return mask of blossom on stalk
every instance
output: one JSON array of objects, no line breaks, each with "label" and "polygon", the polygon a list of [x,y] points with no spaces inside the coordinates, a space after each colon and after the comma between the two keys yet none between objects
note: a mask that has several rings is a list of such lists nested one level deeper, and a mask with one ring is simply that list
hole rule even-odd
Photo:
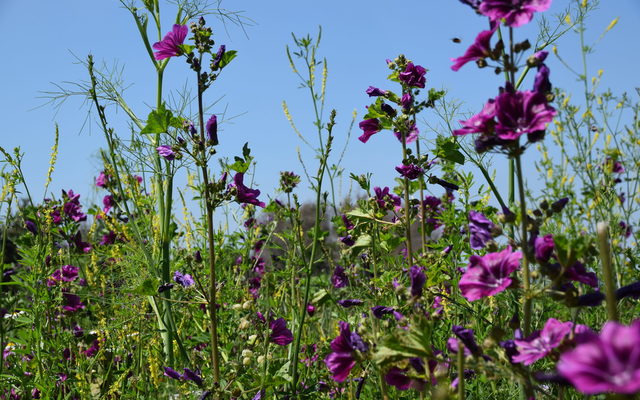
[{"label": "blossom on stalk", "polygon": [[479,33],[475,39],[474,43],[467,49],[463,56],[450,59],[454,63],[451,68],[453,71],[457,71],[468,62],[484,59],[491,56],[491,46],[490,44],[491,38],[497,27],[497,23],[494,29],[486,30]]},{"label": "blossom on stalk", "polygon": [[[408,131],[405,135],[405,140],[406,144],[414,142],[419,136],[419,131],[416,124],[412,123],[408,127]],[[398,140],[398,141],[402,142],[402,133],[394,130],[394,134]]]},{"label": "blossom on stalk", "polygon": [[411,267],[409,272],[411,284],[411,295],[414,297],[420,297],[422,294],[423,288],[426,282],[426,277],[424,273],[424,268],[416,265]]},{"label": "blossom on stalk", "polygon": [[226,51],[226,47],[225,45],[221,45],[211,63],[211,68],[213,71],[217,71],[220,67],[220,63]]},{"label": "blossom on stalk", "polygon": [[493,134],[495,123],[494,119],[496,111],[495,110],[496,105],[494,99],[490,99],[483,107],[483,109],[477,114],[465,121],[458,121],[462,124],[462,128],[453,131],[453,136],[458,136],[475,133],[481,133],[487,135]]},{"label": "blossom on stalk", "polygon": [[104,173],[106,172],[102,171],[95,180],[95,185],[99,187],[104,188],[108,185],[110,180],[110,176]]},{"label": "blossom on stalk", "polygon": [[285,346],[293,342],[293,335],[291,331],[286,327],[286,322],[283,318],[279,318],[270,322],[269,325],[271,332],[269,340],[273,343],[281,346]]},{"label": "blossom on stalk", "polygon": [[469,301],[474,301],[484,297],[492,296],[505,290],[512,282],[510,275],[519,268],[520,260],[522,257],[522,252],[512,252],[511,248],[509,245],[504,251],[493,253],[489,253],[483,256],[472,255],[469,260],[469,264],[465,272],[459,282],[459,287],[463,296]]},{"label": "blossom on stalk", "polygon": [[551,6],[551,0],[483,0],[480,4],[478,9],[480,13],[490,18],[491,21],[498,22],[504,19],[507,26],[514,27],[518,27],[527,24],[532,20],[534,12],[540,12],[545,11]]},{"label": "blossom on stalk", "polygon": [[548,234],[542,237],[536,237],[534,243],[535,257],[537,261],[542,262],[546,262],[550,259],[553,252],[555,246],[552,234]]},{"label": "blossom on stalk", "polygon": [[80,297],[74,294],[69,293],[65,292],[63,295],[64,301],[63,310],[70,312],[74,312],[85,308],[85,305],[81,301]]},{"label": "blossom on stalk", "polygon": [[332,352],[324,360],[326,366],[332,374],[332,378],[339,383],[345,380],[356,363],[355,354],[356,351],[365,352],[368,350],[368,346],[356,332],[351,332],[349,324],[341,320],[339,323],[340,330],[340,334],[332,341],[330,345]]},{"label": "blossom on stalk", "polygon": [[363,301],[359,299],[343,299],[343,300],[336,301],[339,305],[345,308],[349,308],[354,306],[363,304]]},{"label": "blossom on stalk", "polygon": [[185,41],[188,31],[187,25],[174,24],[172,31],[168,32],[161,41],[153,44],[153,48],[157,51],[154,52],[154,58],[159,61],[168,58],[182,54],[180,47]]},{"label": "blossom on stalk", "polygon": [[72,189],[67,192],[63,190],[63,197],[67,200],[64,205],[63,208],[64,213],[74,221],[77,222],[85,221],[88,216],[81,211],[82,207],[79,202],[80,194],[75,194]]},{"label": "blossom on stalk", "polygon": [[633,394],[640,391],[640,320],[636,320],[629,326],[625,326],[613,321],[608,321],[602,329],[600,335],[586,335],[574,349],[563,353],[560,357],[557,368],[561,376],[567,379],[580,392],[584,394],[595,394],[609,392],[624,394]]},{"label": "blossom on stalk", "polygon": [[238,172],[234,177],[234,182],[229,186],[236,189],[236,198],[239,203],[252,204],[263,208],[265,207],[265,203],[258,200],[258,196],[260,195],[260,190],[247,188],[243,183],[244,173]]},{"label": "blossom on stalk", "polygon": [[491,231],[494,229],[494,224],[480,212],[470,211],[469,216],[470,247],[475,250],[484,248],[487,242],[492,239]]},{"label": "blossom on stalk", "polygon": [[342,266],[338,265],[337,264],[331,277],[331,282],[334,288],[338,289],[347,286],[349,282],[347,275],[345,274],[345,270]]},{"label": "blossom on stalk", "polygon": [[217,126],[217,117],[216,115],[212,115],[206,124],[206,128],[207,136],[208,140],[213,146],[218,145]]},{"label": "blossom on stalk", "polygon": [[187,287],[193,286],[195,283],[193,277],[189,274],[184,274],[177,270],[174,273],[174,275],[173,280],[177,283],[181,285],[186,288]]},{"label": "blossom on stalk", "polygon": [[401,201],[400,197],[390,192],[390,190],[387,186],[382,189],[379,187],[374,187],[374,191],[376,198],[377,205],[384,210],[389,203],[394,206],[395,211],[399,211],[401,208]]},{"label": "blossom on stalk", "polygon": [[71,282],[78,278],[78,274],[79,268],[75,266],[71,265],[63,265],[60,269],[56,269],[51,276],[52,281],[62,282],[60,281],[67,282]]},{"label": "blossom on stalk", "polygon": [[425,68],[419,65],[415,65],[411,62],[408,62],[403,72],[399,72],[398,78],[401,82],[410,87],[423,88],[425,87],[426,80],[425,76],[426,72]]},{"label": "blossom on stalk", "polygon": [[542,93],[533,91],[516,91],[510,83],[507,83],[506,88],[496,99],[496,115],[497,123],[495,127],[496,134],[500,139],[507,140],[516,140],[524,134],[528,134],[530,138],[540,136],[541,131],[543,135],[547,124],[552,121],[556,113],[555,109],[547,104],[546,96]]},{"label": "blossom on stalk", "polygon": [[156,150],[160,156],[164,158],[169,161],[172,161],[176,158],[176,154],[173,150],[171,146],[167,145],[161,145],[156,148]]},{"label": "blossom on stalk", "polygon": [[381,131],[380,121],[376,118],[372,118],[364,120],[359,123],[359,127],[363,130],[363,134],[358,138],[361,142],[366,143],[372,135],[376,133]]},{"label": "blossom on stalk", "polygon": [[420,167],[414,164],[407,165],[403,164],[395,167],[396,171],[402,176],[407,178],[410,180],[414,180],[418,178],[424,174],[424,170]]},{"label": "blossom on stalk", "polygon": [[542,331],[536,331],[526,339],[516,340],[514,342],[517,347],[518,354],[512,357],[512,362],[517,363],[522,363],[525,365],[531,365],[536,361],[543,358],[560,345],[564,339],[571,331],[573,327],[573,322],[562,322],[551,317],[546,323]]},{"label": "blossom on stalk", "polygon": [[387,95],[388,91],[384,90],[372,86],[368,86],[370,87],[366,90],[366,95],[367,93],[370,97],[374,97],[383,96]]}]

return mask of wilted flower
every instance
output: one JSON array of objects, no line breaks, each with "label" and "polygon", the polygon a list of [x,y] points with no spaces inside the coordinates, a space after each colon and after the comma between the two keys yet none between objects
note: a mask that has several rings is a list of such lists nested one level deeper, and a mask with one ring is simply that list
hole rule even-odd
[{"label": "wilted flower", "polygon": [[183,44],[188,32],[188,27],[185,25],[174,24],[172,30],[165,35],[162,41],[153,44],[153,48],[155,49],[154,56],[156,60],[161,60],[183,54],[179,46]]},{"label": "wilted flower", "polygon": [[226,51],[226,47],[225,45],[221,45],[218,50],[214,58],[211,63],[211,68],[213,71],[217,71],[220,67],[220,63]]},{"label": "wilted flower", "polygon": [[510,275],[519,268],[519,261],[522,257],[521,252],[512,252],[511,248],[509,245],[504,251],[493,253],[489,253],[481,257],[476,255],[472,255],[469,260],[469,264],[466,271],[459,281],[459,287],[463,296],[470,301],[474,301],[487,296],[492,296],[505,290],[512,282]]},{"label": "wilted flower", "polygon": [[613,321],[608,321],[602,329],[600,335],[589,335],[573,349],[562,354],[557,366],[560,375],[569,380],[578,391],[585,394],[594,394],[608,392],[627,394],[637,393],[640,389],[640,320],[636,320],[629,326],[625,326]]}]

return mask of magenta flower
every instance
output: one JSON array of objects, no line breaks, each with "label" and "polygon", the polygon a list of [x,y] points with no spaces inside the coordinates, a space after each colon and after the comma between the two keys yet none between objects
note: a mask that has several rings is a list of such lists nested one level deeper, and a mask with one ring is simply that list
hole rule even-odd
[{"label": "magenta flower", "polygon": [[206,130],[208,138],[208,140],[213,146],[218,145],[217,126],[217,117],[216,115],[212,115],[206,124]]},{"label": "magenta flower", "polygon": [[507,26],[514,27],[518,27],[528,23],[532,20],[534,12],[541,12],[547,10],[551,4],[551,0],[483,0],[479,6],[480,13],[488,17],[493,21],[499,21],[504,18]]},{"label": "magenta flower", "polygon": [[496,108],[495,99],[490,99],[484,106],[480,113],[477,114],[465,121],[458,121],[462,124],[462,128],[453,131],[453,135],[457,136],[475,133],[480,133],[484,135],[493,135],[495,124],[494,118],[496,114],[495,106]]},{"label": "magenta flower", "polygon": [[103,171],[102,171],[95,180],[95,185],[99,187],[104,188],[109,184],[110,177]]},{"label": "magenta flower", "polygon": [[90,358],[95,356],[98,352],[100,349],[100,343],[98,339],[94,339],[96,340],[93,340],[92,344],[87,350],[83,351],[84,355]]},{"label": "magenta flower", "polygon": [[374,192],[376,197],[376,201],[379,207],[383,209],[387,208],[387,205],[392,205],[396,211],[401,210],[401,201],[400,197],[390,192],[390,188],[386,187],[382,189],[379,187],[374,187]]},{"label": "magenta flower", "polygon": [[550,259],[554,249],[555,243],[554,245],[553,235],[549,234],[542,237],[536,237],[534,244],[535,256],[536,260],[540,262],[546,262]]},{"label": "magenta flower", "polygon": [[395,167],[396,171],[402,176],[407,178],[410,180],[414,180],[418,178],[424,174],[424,170],[420,167],[414,164],[407,165],[403,164],[402,165]]},{"label": "magenta flower", "polygon": [[380,131],[381,127],[378,118],[373,118],[364,120],[359,123],[359,127],[363,130],[363,134],[358,138],[361,142],[366,143],[372,135]]},{"label": "magenta flower", "polygon": [[237,173],[234,177],[234,182],[229,186],[236,189],[236,199],[239,203],[250,204],[258,206],[264,208],[266,203],[259,201],[258,197],[260,194],[260,190],[247,188],[243,183],[244,173]]},{"label": "magenta flower", "polygon": [[171,146],[167,145],[162,145],[156,148],[156,149],[159,155],[169,161],[173,161],[176,157],[176,153],[173,150]]},{"label": "magenta flower", "polygon": [[468,62],[474,61],[490,57],[491,53],[491,49],[490,40],[497,27],[497,23],[494,29],[482,31],[477,36],[474,43],[467,49],[463,56],[451,59],[454,63],[451,68],[453,71],[457,71]]},{"label": "magenta flower", "polygon": [[512,252],[509,245],[504,251],[493,253],[489,253],[482,257],[476,255],[472,255],[469,260],[469,264],[466,271],[461,278],[459,282],[459,287],[463,296],[469,301],[474,301],[484,297],[492,296],[505,290],[513,282],[509,275],[519,268],[519,261],[522,257],[521,252]]},{"label": "magenta flower", "polygon": [[351,332],[349,324],[341,320],[339,323],[340,330],[340,334],[332,341],[330,345],[332,352],[324,360],[325,364],[331,373],[334,380],[341,383],[345,380],[356,363],[354,355],[355,351],[365,352],[368,350],[368,346],[356,332]]},{"label": "magenta flower", "polygon": [[593,272],[588,272],[583,264],[579,262],[576,262],[570,267],[565,270],[564,276],[568,279],[572,281],[576,281],[590,286],[594,288],[598,288],[598,280],[597,275]]},{"label": "magenta flower", "polygon": [[70,312],[74,312],[85,308],[85,305],[81,302],[80,297],[74,294],[64,292],[63,295],[64,301],[63,310]]},{"label": "magenta flower", "polygon": [[408,62],[403,72],[399,73],[398,77],[401,82],[410,87],[424,88],[426,81],[425,75],[427,70],[424,67]]},{"label": "magenta flower", "polygon": [[63,197],[68,198],[63,207],[64,213],[74,221],[77,222],[85,221],[88,216],[81,211],[82,207],[79,202],[80,194],[75,194],[72,189],[67,192],[63,191]]},{"label": "magenta flower", "polygon": [[110,230],[107,234],[103,235],[99,243],[101,245],[109,245],[115,243],[117,236],[115,232]]},{"label": "magenta flower", "polygon": [[112,195],[105,195],[103,198],[103,211],[106,215],[110,210],[115,204],[115,203],[114,199]]},{"label": "magenta flower", "polygon": [[608,392],[624,394],[633,394],[640,391],[640,320],[636,320],[629,326],[625,326],[613,321],[608,321],[603,328],[599,336],[590,335],[573,349],[562,354],[557,366],[559,373],[573,384],[578,391],[585,394],[594,394]]},{"label": "magenta flower", "polygon": [[401,99],[401,104],[404,110],[409,110],[413,103],[413,97],[411,93],[404,93]]},{"label": "magenta flower", "polygon": [[541,93],[528,91],[523,92],[514,90],[509,82],[506,89],[496,98],[496,113],[497,123],[495,127],[496,134],[500,139],[507,140],[517,140],[521,135],[526,134],[535,136],[539,136],[541,131],[543,134],[547,124],[552,121],[556,113],[555,109],[547,104],[547,100],[545,95]]},{"label": "magenta flower", "polygon": [[174,24],[172,30],[165,35],[162,41],[153,44],[153,48],[155,49],[154,56],[156,60],[161,60],[175,56],[181,55],[182,51],[179,46],[183,44],[187,35],[188,31],[187,25]]},{"label": "magenta flower", "polygon": [[271,330],[270,339],[271,342],[281,346],[285,346],[293,342],[293,335],[291,331],[286,327],[286,322],[283,317],[278,319],[271,321],[269,325]]},{"label": "magenta flower", "polygon": [[573,322],[562,322],[551,317],[546,323],[542,331],[537,331],[524,340],[514,340],[519,354],[512,356],[512,362],[517,363],[524,363],[524,365],[531,365],[536,361],[543,358],[560,345],[565,337],[570,333],[573,327]]},{"label": "magenta flower", "polygon": [[177,270],[174,273],[174,275],[173,280],[177,283],[181,285],[186,288],[187,287],[193,286],[195,283],[193,277],[189,274],[184,274]]},{"label": "magenta flower", "polygon": [[64,265],[59,269],[55,270],[51,277],[52,280],[58,281],[71,282],[77,279],[78,275],[79,268],[75,266],[69,265]]},{"label": "magenta flower", "polygon": [[[407,144],[413,142],[417,139],[419,135],[419,131],[416,125],[417,124],[411,124],[406,135],[405,139]],[[402,142],[402,137],[401,132],[395,131],[394,130],[394,134],[398,140],[398,141]]]}]

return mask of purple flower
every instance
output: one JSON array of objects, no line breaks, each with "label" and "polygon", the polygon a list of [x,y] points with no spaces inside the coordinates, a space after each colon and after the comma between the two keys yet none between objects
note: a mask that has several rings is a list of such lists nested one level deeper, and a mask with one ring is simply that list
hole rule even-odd
[{"label": "purple flower", "polygon": [[411,106],[413,103],[413,97],[411,93],[404,93],[401,99],[401,104],[404,110],[409,110]]},{"label": "purple flower", "polygon": [[164,371],[164,375],[173,379],[180,380],[181,378],[181,374],[169,367],[163,367]]},{"label": "purple flower", "polygon": [[382,90],[378,88],[372,86],[368,86],[370,87],[366,90],[366,94],[367,94],[371,97],[385,96],[388,92],[386,90]]},{"label": "purple flower", "polygon": [[411,295],[414,297],[419,297],[422,295],[422,291],[426,281],[426,276],[425,276],[423,267],[415,265],[411,267],[409,272],[411,284]]},{"label": "purple flower", "polygon": [[550,72],[549,68],[544,64],[538,65],[538,70],[536,74],[534,82],[533,91],[544,94],[550,93],[552,89],[552,86],[549,80],[549,76]]},{"label": "purple flower", "polygon": [[99,350],[100,348],[98,339],[94,339],[96,340],[93,340],[92,344],[87,350],[83,351],[84,355],[90,358],[95,356]]},{"label": "purple flower", "polygon": [[379,306],[375,306],[371,308],[373,314],[376,318],[381,319],[384,315],[391,314],[395,311],[392,307]]},{"label": "purple flower", "polygon": [[474,43],[468,48],[463,56],[451,60],[455,64],[450,68],[454,71],[458,71],[462,66],[471,61],[474,61],[490,57],[491,53],[491,49],[490,40],[497,27],[497,23],[494,29],[482,31],[477,36]]},{"label": "purple flower", "polygon": [[604,326],[599,336],[590,335],[573,349],[562,354],[557,366],[560,375],[569,380],[579,392],[586,394],[594,394],[608,392],[627,394],[633,394],[640,391],[640,320],[636,320],[628,327],[613,321],[608,321]]},{"label": "purple flower", "polygon": [[494,99],[490,99],[484,106],[480,113],[477,114],[465,121],[458,121],[462,124],[462,128],[453,131],[453,135],[457,136],[475,133],[480,133],[484,135],[493,135],[495,124],[494,118],[496,114],[496,109],[495,111],[496,104]]},{"label": "purple flower", "polygon": [[345,269],[341,266],[337,265],[333,273],[331,278],[331,282],[334,288],[338,289],[339,288],[345,287],[348,285],[349,281],[347,276],[345,273]]},{"label": "purple flower", "polygon": [[341,306],[345,308],[349,308],[354,306],[363,304],[363,301],[358,299],[343,299],[345,300],[340,300],[336,302]]},{"label": "purple flower", "polygon": [[265,207],[265,203],[258,200],[258,196],[260,195],[260,190],[256,189],[249,189],[243,184],[243,180],[244,174],[239,172],[234,177],[234,183],[229,186],[236,188],[236,198],[239,203],[252,204],[263,208]]},{"label": "purple flower", "polygon": [[495,127],[496,134],[500,139],[507,140],[517,140],[522,134],[538,135],[546,129],[546,125],[551,122],[556,114],[555,109],[547,104],[547,100],[545,95],[539,92],[523,91],[516,91],[509,82],[506,88],[496,99],[496,113],[497,123]]},{"label": "purple flower", "polygon": [[293,342],[293,335],[291,331],[286,327],[286,322],[283,317],[278,319],[271,321],[269,325],[271,330],[270,339],[271,342],[281,346],[285,346]]},{"label": "purple flower", "polygon": [[26,219],[25,224],[26,229],[34,235],[37,235],[38,231],[36,224],[32,221],[31,220],[27,220]]},{"label": "purple flower", "polygon": [[341,214],[341,216],[344,226],[346,230],[350,230],[354,229],[355,226],[354,225],[348,218],[345,214]]},{"label": "purple flower", "polygon": [[184,372],[182,375],[182,379],[185,380],[190,380],[197,384],[198,386],[202,386],[203,382],[202,378],[200,377],[198,373],[195,372],[188,368],[184,368]]},{"label": "purple flower", "polygon": [[469,218],[470,244],[472,249],[476,250],[484,248],[487,242],[492,239],[491,231],[494,227],[494,224],[481,213],[474,211],[469,211]]},{"label": "purple flower", "polygon": [[74,312],[79,310],[85,308],[85,305],[81,302],[80,297],[74,294],[64,292],[63,297],[64,301],[63,310],[70,312]]},{"label": "purple flower", "polygon": [[509,275],[519,268],[519,261],[522,257],[521,252],[512,252],[511,248],[509,245],[504,251],[493,253],[489,253],[481,257],[476,255],[472,255],[469,260],[469,264],[466,271],[459,281],[459,287],[463,296],[469,301],[474,301],[487,296],[492,296],[505,290],[513,282]]},{"label": "purple flower", "polygon": [[480,354],[481,350],[477,344],[475,340],[474,333],[472,329],[466,329],[461,326],[455,325],[451,328],[453,332],[457,337],[472,354]]},{"label": "purple flower", "polygon": [[86,221],[87,215],[82,213],[81,209],[82,207],[79,201],[80,194],[75,194],[71,189],[67,192],[63,191],[63,197],[68,198],[63,207],[63,210],[66,215],[76,222]]},{"label": "purple flower", "polygon": [[409,62],[406,66],[404,71],[400,73],[398,77],[401,82],[410,87],[425,88],[426,77],[425,79],[426,69],[423,67]]},{"label": "purple flower", "polygon": [[103,211],[106,215],[110,210],[110,209],[116,204],[112,195],[107,195],[103,197]]},{"label": "purple flower", "polygon": [[316,311],[316,307],[310,304],[308,306],[307,304],[306,310],[309,316],[313,316],[314,315]]},{"label": "purple flower", "polygon": [[401,208],[401,201],[400,197],[391,193],[389,188],[385,186],[382,190],[380,187],[374,187],[374,192],[376,196],[376,201],[379,207],[383,209],[387,208],[387,204],[392,204],[398,212]]},{"label": "purple flower", "polygon": [[627,297],[631,297],[635,299],[640,298],[640,280],[631,284],[622,287],[616,290],[616,296],[618,300],[620,300]]},{"label": "purple flower", "polygon": [[479,6],[480,13],[490,18],[491,21],[498,22],[504,18],[507,26],[514,27],[518,27],[528,23],[532,20],[534,12],[541,12],[547,10],[551,4],[551,0],[483,0]]},{"label": "purple flower", "polygon": [[101,245],[109,245],[115,243],[117,236],[115,232],[110,230],[107,234],[103,235],[100,242],[98,243]]},{"label": "purple flower", "polygon": [[55,270],[51,277],[53,280],[58,281],[71,282],[78,278],[78,272],[79,268],[71,265],[64,265],[59,269]]},{"label": "purple flower", "polygon": [[[407,144],[410,143],[414,142],[419,136],[419,131],[416,125],[417,124],[412,124],[409,126],[408,133],[407,132],[406,135],[405,140]],[[402,142],[402,136],[401,132],[394,131],[394,134],[398,140],[398,141]]]},{"label": "purple flower", "polygon": [[551,317],[546,323],[542,331],[538,331],[523,340],[515,340],[514,342],[519,353],[511,358],[514,363],[524,363],[524,365],[530,365],[549,354],[554,349],[560,345],[563,340],[571,331],[573,327],[573,322],[562,322]]},{"label": "purple flower", "polygon": [[226,47],[225,45],[221,45],[218,50],[213,60],[212,59],[211,67],[213,71],[217,71],[219,69],[221,60],[224,55],[226,51]]},{"label": "purple flower", "polygon": [[218,145],[217,126],[217,117],[216,115],[212,115],[206,124],[206,130],[208,138],[208,140],[213,146]]},{"label": "purple flower", "polygon": [[339,237],[339,239],[345,246],[350,247],[354,245],[355,244],[355,240],[353,238],[351,234],[345,236]]},{"label": "purple flower", "polygon": [[330,345],[332,352],[324,360],[326,366],[332,374],[332,378],[339,383],[345,380],[356,363],[354,352],[357,350],[363,352],[368,351],[368,346],[356,332],[351,332],[349,324],[341,320],[339,323],[340,330],[340,334],[332,341]]},{"label": "purple flower", "polygon": [[153,48],[155,49],[154,56],[156,60],[161,60],[175,56],[181,55],[182,51],[179,46],[183,44],[188,32],[188,27],[185,25],[174,24],[172,30],[165,35],[162,41],[153,44]]},{"label": "purple flower", "polygon": [[173,150],[171,146],[167,145],[162,145],[156,148],[156,149],[159,155],[169,161],[173,161],[176,157],[176,153]]},{"label": "purple flower", "polygon": [[579,262],[576,262],[570,267],[565,270],[564,276],[568,279],[572,281],[576,281],[590,286],[594,288],[598,288],[598,280],[596,274],[593,272],[588,272],[583,264]]},{"label": "purple flower", "polygon": [[534,244],[535,253],[535,257],[538,262],[548,262],[553,252],[554,248],[554,244],[553,235],[548,234],[543,237],[536,237]]},{"label": "purple flower", "polygon": [[407,178],[410,180],[414,180],[418,178],[424,174],[424,170],[420,167],[414,164],[407,165],[403,164],[402,165],[395,167],[396,171],[402,176]]},{"label": "purple flower", "polygon": [[361,142],[366,143],[372,135],[382,130],[378,118],[373,118],[364,120],[359,123],[359,127],[363,130],[363,134],[358,138]]},{"label": "purple flower", "polygon": [[195,284],[194,280],[190,274],[184,274],[177,270],[174,272],[174,276],[173,278],[175,282],[181,285],[186,288],[187,287],[193,286]]},{"label": "purple flower", "polygon": [[103,171],[102,171],[95,180],[95,185],[99,187],[104,188],[109,184],[110,177]]}]

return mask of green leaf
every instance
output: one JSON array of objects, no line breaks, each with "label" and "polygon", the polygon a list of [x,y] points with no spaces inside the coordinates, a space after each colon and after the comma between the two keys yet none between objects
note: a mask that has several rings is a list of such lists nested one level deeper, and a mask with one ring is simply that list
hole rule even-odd
[{"label": "green leaf", "polygon": [[433,357],[431,346],[431,336],[432,328],[428,321],[423,316],[417,324],[412,325],[410,331],[397,330],[394,334],[386,338],[373,356],[374,361],[379,365],[383,365],[402,360],[407,358],[418,357],[422,359]]},{"label": "green leaf", "polygon": [[358,208],[354,209],[354,210],[347,212],[347,216],[358,218],[373,219],[375,218],[371,215],[372,214],[367,213],[362,210]]},{"label": "green leaf", "polygon": [[172,119],[174,118],[170,110],[165,109],[164,105],[161,105],[157,110],[153,110],[148,116],[146,126],[141,130],[140,134],[167,133],[169,126],[172,126]]},{"label": "green leaf", "polygon": [[220,61],[219,66],[220,69],[224,68],[227,65],[237,56],[237,51],[233,50],[229,50],[224,53]]},{"label": "green leaf", "polygon": [[353,248],[366,247],[370,246],[372,241],[372,237],[369,235],[365,234],[358,237],[354,245],[352,246]]},{"label": "green leaf", "polygon": [[148,278],[142,282],[139,286],[132,291],[132,293],[142,295],[152,296],[156,294],[160,283],[159,279],[155,278]]},{"label": "green leaf", "polygon": [[311,302],[313,304],[317,306],[319,306],[331,299],[331,295],[324,289],[322,289],[315,293]]},{"label": "green leaf", "polygon": [[456,141],[454,137],[449,137],[447,138],[440,136],[437,140],[435,153],[437,157],[463,165],[465,161],[465,157],[459,150],[459,146]]}]

